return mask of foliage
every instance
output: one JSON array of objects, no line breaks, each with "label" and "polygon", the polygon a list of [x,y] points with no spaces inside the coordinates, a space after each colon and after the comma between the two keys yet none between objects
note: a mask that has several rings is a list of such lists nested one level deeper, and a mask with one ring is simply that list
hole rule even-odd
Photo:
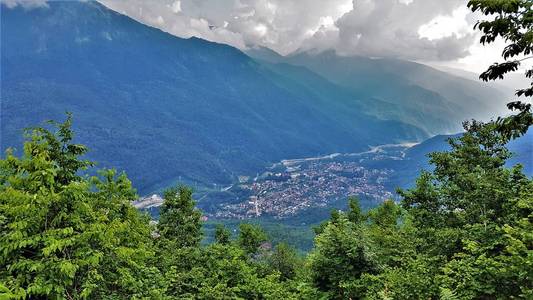
[{"label": "foliage", "polygon": [[365,217],[363,213],[362,212],[359,201],[357,197],[352,196],[348,198],[348,209],[347,218],[353,223],[357,224],[363,221]]},{"label": "foliage", "polygon": [[215,230],[215,242],[220,244],[225,245],[229,244],[231,239],[231,233],[227,227],[226,227],[222,224],[217,224]]},{"label": "foliage", "polygon": [[295,249],[285,243],[281,243],[276,245],[275,249],[268,259],[268,263],[273,270],[279,272],[281,280],[291,280],[295,278],[299,269],[303,267],[303,261],[298,255]]},{"label": "foliage", "polygon": [[79,158],[86,151],[85,147],[72,143],[71,118],[65,122],[56,125],[56,132],[39,127],[29,131],[21,158],[8,151],[5,159],[0,161],[0,275],[0,297],[7,299],[35,298],[70,299],[92,298],[105,299],[153,298],[208,299],[411,299],[415,298],[480,299],[531,298],[533,255],[533,181],[524,175],[520,165],[506,169],[505,162],[511,156],[505,145],[509,139],[498,130],[498,123],[465,122],[466,134],[449,140],[451,150],[430,154],[430,160],[435,166],[432,172],[423,172],[412,189],[398,191],[403,198],[401,205],[389,200],[364,213],[357,198],[349,198],[347,211],[334,210],[329,220],[316,229],[315,247],[304,260],[295,249],[282,242],[272,246],[265,231],[256,224],[239,224],[239,235],[233,240],[230,231],[222,225],[215,228],[215,243],[201,246],[202,233],[201,212],[196,208],[190,188],[179,187],[166,190],[158,226],[151,226],[148,219],[129,203],[137,197],[127,177],[112,170],[101,170],[98,177],[80,176],[78,172],[92,164]]},{"label": "foliage", "polygon": [[160,210],[160,216],[157,228],[162,240],[172,241],[175,247],[193,247],[198,246],[202,238],[201,212],[195,208],[195,203],[192,197],[192,189],[182,186],[175,188],[171,188],[165,191],[163,204]]},{"label": "foliage", "polygon": [[[23,294],[27,297],[65,298],[96,298],[131,297],[137,295],[157,294],[159,290],[150,288],[159,280],[156,270],[147,263],[154,254],[151,245],[149,220],[138,213],[129,202],[135,199],[135,192],[124,174],[118,175],[112,170],[102,170],[99,177],[80,177],[77,172],[90,164],[78,158],[86,151],[85,147],[72,143],[73,134],[70,128],[71,120],[70,115],[64,123],[56,125],[58,130],[54,132],[43,128],[37,128],[28,132],[23,157],[17,158],[9,150],[5,159],[0,162],[0,281],[16,294]],[[154,276],[144,277],[151,272]]]},{"label": "foliage", "polygon": [[267,236],[265,232],[264,232],[262,228],[256,225],[244,223],[239,225],[239,235],[237,239],[237,244],[248,254],[253,254],[257,252],[259,248],[263,243],[267,241]]},{"label": "foliage", "polygon": [[[504,62],[491,65],[480,77],[484,81],[503,79],[507,73],[517,71],[524,60],[533,58],[533,2],[529,0],[511,0],[507,1],[495,0],[470,0],[467,5],[474,12],[479,11],[488,18],[478,22],[476,26],[482,33],[480,41],[483,45],[491,43],[500,37],[507,44],[502,53]],[[499,118],[497,122],[499,131],[509,140],[523,135],[533,123],[533,115],[531,111],[531,98],[533,94],[533,81],[531,86],[516,90],[516,97],[529,97],[526,102],[516,101],[508,103],[508,108],[512,110],[519,110],[518,114],[503,118]],[[533,79],[533,68],[525,71],[526,78]]]},{"label": "foliage", "polygon": [[[316,287],[323,291],[329,291],[334,298],[344,298],[348,297],[348,292],[345,285],[350,284],[364,273],[372,273],[376,271],[377,267],[372,253],[368,251],[366,237],[361,227],[354,224],[349,221],[344,214],[340,214],[338,218],[333,222],[329,222],[325,227],[322,233],[318,235],[315,241],[315,250],[309,255],[309,263],[312,274],[312,279]],[[356,298],[362,296],[354,293]]]},{"label": "foliage", "polygon": [[[530,290],[529,272],[515,272],[521,266],[511,262],[520,260],[522,264],[530,265],[533,245],[520,241],[523,251],[511,253],[507,252],[509,240],[506,230],[519,224],[529,226],[529,216],[533,211],[526,203],[530,202],[532,191],[532,181],[523,175],[519,166],[509,169],[502,167],[510,154],[505,147],[507,138],[498,132],[496,123],[483,124],[475,122],[465,125],[467,132],[461,137],[450,141],[452,151],[432,154],[430,159],[435,166],[434,173],[427,173],[420,177],[415,188],[408,191],[400,191],[404,199],[403,205],[408,210],[425,241],[423,245],[427,252],[447,258],[440,266],[440,271],[435,275],[441,286],[453,292],[462,299],[524,297],[524,291]],[[517,209],[517,202],[523,203],[524,210]]]}]

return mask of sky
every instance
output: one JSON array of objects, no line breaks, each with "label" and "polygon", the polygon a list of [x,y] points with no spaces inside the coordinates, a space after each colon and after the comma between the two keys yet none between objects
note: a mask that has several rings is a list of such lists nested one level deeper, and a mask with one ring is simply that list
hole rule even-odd
[{"label": "sky", "polygon": [[470,12],[466,5],[467,0],[161,0],[157,1],[135,0],[99,0],[106,6],[140,21],[180,37],[195,36],[216,42],[228,44],[244,50],[250,47],[265,46],[285,55],[298,51],[319,51],[333,48],[341,55],[361,55],[373,57],[394,57],[478,73],[497,60],[503,48],[503,42],[485,48],[479,45],[479,34],[472,29],[479,16]]},{"label": "sky", "polygon": [[[420,62],[448,70],[455,69],[479,74],[494,62],[499,61],[504,44],[501,40],[487,47],[479,44],[480,34],[472,28],[481,15],[471,13],[466,6],[467,0],[98,0],[104,5],[148,25],[156,27],[174,35],[185,38],[196,36],[210,41],[228,44],[243,50],[259,46],[268,47],[283,55],[299,51],[319,51],[333,49],[340,55],[362,55],[372,57],[390,57]],[[28,7],[46,5],[46,0],[0,0],[11,6],[20,4]]]}]

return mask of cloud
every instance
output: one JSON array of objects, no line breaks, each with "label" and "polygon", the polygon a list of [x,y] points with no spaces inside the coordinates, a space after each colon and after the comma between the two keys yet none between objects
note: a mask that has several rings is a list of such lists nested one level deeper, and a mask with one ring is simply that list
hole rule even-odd
[{"label": "cloud", "polygon": [[[183,0],[179,1],[171,0],[152,1],[130,0],[101,0],[100,2],[112,9],[145,23],[181,37],[197,36],[212,41],[226,43],[244,49],[250,46],[260,45],[272,48],[277,51],[286,54],[298,49],[304,41],[315,33],[323,24],[331,24],[352,8],[351,0],[220,0],[215,1],[201,0]],[[161,16],[165,23],[159,22]]]},{"label": "cloud", "polygon": [[[422,61],[454,61],[468,56],[470,47],[478,41],[472,28],[476,18],[467,10],[465,0],[202,0],[160,0],[156,1],[134,0],[98,0],[104,5],[148,25],[156,27],[177,36],[186,38],[195,36],[212,41],[231,45],[243,49],[253,46],[265,46],[283,54],[288,54],[292,52],[312,50],[317,51],[332,49],[343,55],[362,55],[376,57],[394,57]],[[9,7],[20,5],[26,8],[46,6],[46,0],[0,0]]]},{"label": "cloud", "polygon": [[[475,36],[468,28],[472,27],[465,20],[466,15],[452,14],[456,9],[465,5],[464,1],[458,0],[414,0],[408,3],[395,0],[381,0],[377,1],[363,0],[358,0],[354,2],[354,9],[337,20],[335,24],[339,31],[338,43],[334,46],[339,53],[381,57],[395,57],[416,60],[453,60],[468,55],[468,48],[474,42]],[[427,36],[436,32],[443,20],[453,24],[460,24],[459,28],[445,28],[446,34],[439,36]],[[420,35],[420,29],[425,27],[426,36]]]},{"label": "cloud", "polygon": [[431,61],[454,60],[467,56],[469,48],[476,40],[472,28],[474,20],[462,0],[290,0],[168,0],[154,1],[132,0],[100,0],[105,5],[140,21],[181,37],[197,36],[212,41],[229,44],[242,49],[258,45],[268,47],[283,54],[287,54],[295,51],[336,49],[338,53],[348,55],[362,55],[380,57],[395,57],[414,60],[427,60]]},{"label": "cloud", "polygon": [[223,2],[232,2],[227,0],[214,1],[208,5],[206,1],[168,0],[155,1],[135,0],[102,0],[101,3],[110,8],[148,25],[159,28],[174,35],[185,38],[195,36],[216,42],[228,44],[242,49],[246,47],[245,43],[240,33],[225,27],[223,22],[220,21],[224,15],[232,14],[232,11],[224,8]]},{"label": "cloud", "polygon": [[13,8],[19,6],[20,6],[26,9],[29,9],[41,7],[47,7],[47,0],[0,0],[0,3],[5,5],[9,8]]}]

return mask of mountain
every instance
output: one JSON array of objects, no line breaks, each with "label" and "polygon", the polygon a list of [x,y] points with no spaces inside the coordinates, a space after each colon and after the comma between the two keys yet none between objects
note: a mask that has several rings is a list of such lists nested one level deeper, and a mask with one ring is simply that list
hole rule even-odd
[{"label": "mountain", "polygon": [[[354,56],[341,56],[332,50],[317,53],[311,52],[300,52],[284,57],[267,48],[251,48],[247,54],[268,65],[290,64],[304,67],[334,84],[352,99],[353,105],[357,105],[366,112],[380,119],[401,121],[423,129],[428,136],[461,131],[461,122],[468,119],[488,119],[500,114],[505,108],[505,103],[509,101],[505,94],[484,84],[446,73],[418,63],[393,59],[383,59]],[[328,98],[335,98],[337,94],[331,94]]]},{"label": "mountain", "polygon": [[272,163],[285,159],[317,156],[338,152],[347,153],[363,151],[380,144],[422,141],[435,134],[455,132],[463,119],[485,115],[494,109],[500,94],[496,91],[416,63],[396,60],[344,57],[330,51],[319,53],[300,53],[284,57],[267,48],[249,49],[248,55],[232,47],[195,38],[182,39],[143,24],[111,10],[96,2],[51,1],[47,7],[31,9],[2,7],[1,30],[1,125],[0,151],[10,147],[20,148],[23,128],[51,119],[62,120],[66,111],[74,112],[77,141],[90,146],[88,158],[100,162],[100,167],[114,167],[126,171],[141,194],[147,194],[179,181],[203,189],[234,183],[241,175],[252,176]]},{"label": "mountain", "polygon": [[[182,39],[142,24],[111,10],[96,2],[50,1],[47,7],[31,9],[2,7],[1,30],[1,150],[11,147],[20,148],[23,128],[51,119],[62,120],[66,110],[74,114],[77,140],[91,148],[88,158],[100,162],[100,167],[114,167],[126,171],[142,195],[178,181],[203,186],[232,183],[241,174],[250,175],[271,162],[287,158],[313,156],[326,153],[359,151],[376,144],[418,140],[428,136],[421,128],[395,120],[383,120],[366,113],[361,107],[341,98],[322,97],[315,89],[289,82],[275,70],[257,62],[235,48],[195,38]],[[334,92],[335,86],[302,68],[289,67],[310,77],[328,93]]]},{"label": "mountain", "polygon": [[[399,161],[395,161],[385,162],[390,168],[394,169],[395,173],[388,184],[393,190],[397,187],[407,188],[413,186],[417,177],[419,176],[421,170],[429,170],[431,167],[429,160],[428,153],[447,151],[451,149],[448,143],[448,138],[455,138],[460,136],[460,134],[454,135],[439,135],[426,140],[406,150],[403,160]],[[523,173],[530,177],[533,177],[533,131],[529,130],[525,135],[517,139],[511,141],[507,146],[512,153],[512,157],[507,161],[506,166],[511,167],[517,164],[523,165]]]},{"label": "mountain", "polygon": [[[414,162],[413,167],[418,168],[418,167],[425,168],[428,166],[427,154],[433,152],[449,151],[450,147],[447,141],[450,138],[455,138],[460,136],[460,134],[454,135],[441,135],[433,137],[408,149],[405,155],[406,160]],[[529,130],[525,135],[509,142],[507,147],[512,153],[512,157],[508,160],[506,165],[510,167],[516,164],[522,164],[524,168],[524,173],[529,176],[533,176],[533,131]]]},{"label": "mountain", "polygon": [[503,93],[506,99],[512,99],[516,97],[515,94],[517,89],[521,87],[525,87],[531,84],[522,72],[518,71],[511,73],[506,74],[506,76],[502,79],[495,81],[484,82],[479,79],[480,74],[467,71],[460,69],[450,67],[442,66],[436,66],[437,69],[441,70],[446,73],[451,74],[460,78],[466,79],[469,81],[475,81],[478,83],[490,88],[495,88]]}]

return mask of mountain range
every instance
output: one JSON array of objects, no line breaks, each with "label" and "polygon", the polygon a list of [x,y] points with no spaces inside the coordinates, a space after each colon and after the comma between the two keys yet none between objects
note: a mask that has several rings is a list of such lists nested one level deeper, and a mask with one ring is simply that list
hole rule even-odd
[{"label": "mountain range", "polygon": [[320,53],[298,53],[285,57],[263,48],[251,49],[245,53],[233,47],[196,38],[183,39],[145,25],[109,9],[97,2],[51,1],[47,7],[30,9],[2,7],[1,30],[1,125],[0,151],[12,146],[20,151],[23,127],[42,124],[47,119],[63,120],[67,111],[73,113],[76,140],[90,147],[88,158],[99,162],[101,167],[112,167],[126,171],[140,194],[147,194],[179,181],[199,187],[232,183],[241,175],[251,175],[274,161],[333,153],[363,151],[372,145],[421,141],[437,134],[458,132],[462,120],[469,118],[486,118],[495,114],[506,101],[498,91],[417,63],[398,60],[340,56],[331,51]]},{"label": "mountain range", "polygon": [[[460,131],[462,121],[473,118],[487,120],[501,112],[507,99],[501,91],[472,80],[446,73],[419,63],[387,58],[371,58],[359,56],[338,56],[333,49],[317,53],[309,52],[298,52],[284,57],[267,48],[255,47],[245,52],[260,61],[266,62],[283,74],[290,74],[283,65],[301,66],[325,78],[335,86],[334,92],[325,96],[330,99],[339,99],[338,92],[342,90],[344,94],[368,114],[383,120],[394,120],[413,125],[423,130],[426,134],[431,136],[446,133],[456,133]],[[298,78],[298,74],[292,73],[292,77]]]},{"label": "mountain range", "polygon": [[[430,170],[432,167],[429,162],[428,154],[434,152],[440,152],[452,150],[447,140],[451,138],[457,138],[460,134],[453,135],[437,135],[409,148],[405,151],[405,155],[401,161],[389,161],[385,163],[388,167],[395,170],[395,173],[388,183],[388,188],[394,191],[397,187],[408,188],[414,186],[416,178],[419,176],[421,170]],[[529,130],[525,135],[508,143],[507,147],[511,152],[511,156],[506,163],[507,168],[518,164],[522,165],[524,173],[528,176],[533,176],[533,131]]]}]

